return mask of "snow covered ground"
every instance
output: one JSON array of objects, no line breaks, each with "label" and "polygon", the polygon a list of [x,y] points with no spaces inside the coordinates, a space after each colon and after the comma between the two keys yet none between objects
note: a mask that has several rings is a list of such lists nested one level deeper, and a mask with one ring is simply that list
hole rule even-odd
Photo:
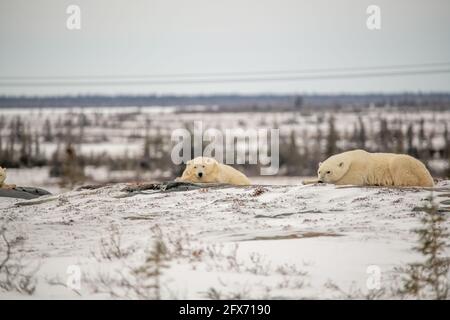
[{"label": "snow covered ground", "polygon": [[[124,191],[126,184],[114,184],[96,189],[73,191],[28,201],[0,197],[0,224],[6,228],[5,238],[20,243],[13,250],[12,260],[20,256],[24,266],[22,272],[31,274],[38,283],[32,296],[0,289],[0,298],[88,299],[103,298],[159,298],[167,299],[228,298],[365,298],[379,288],[388,291],[400,279],[394,268],[422,259],[412,248],[416,245],[417,235],[411,231],[419,225],[419,218],[425,213],[416,210],[432,192],[428,190],[375,188],[339,187],[331,185],[293,185],[208,188],[185,191],[146,190],[134,195]],[[450,181],[442,181],[437,184],[441,191],[433,193],[438,201],[449,201]]]}]

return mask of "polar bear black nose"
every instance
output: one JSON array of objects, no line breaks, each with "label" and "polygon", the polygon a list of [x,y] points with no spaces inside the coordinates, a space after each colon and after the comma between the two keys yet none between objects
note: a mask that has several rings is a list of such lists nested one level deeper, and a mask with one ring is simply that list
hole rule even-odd
[{"label": "polar bear black nose", "polygon": [[323,183],[323,181],[322,180],[318,180],[319,183]]},{"label": "polar bear black nose", "polygon": [[202,177],[203,175],[203,173],[201,172],[197,174],[199,175],[197,176]]}]

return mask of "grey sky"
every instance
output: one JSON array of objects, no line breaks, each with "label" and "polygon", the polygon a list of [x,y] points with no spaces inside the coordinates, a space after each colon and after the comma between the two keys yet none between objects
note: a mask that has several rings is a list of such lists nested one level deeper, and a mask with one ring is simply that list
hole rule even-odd
[{"label": "grey sky", "polygon": [[[162,0],[155,1],[66,0],[0,0],[0,76],[73,76],[136,75],[291,70],[409,64],[450,61],[450,1],[446,0],[371,0],[322,1],[278,0]],[[450,73],[445,74],[354,79],[313,80],[292,82],[233,83],[218,84],[146,85],[11,87],[0,86],[0,94],[155,93],[295,93],[426,91],[450,91]],[[382,28],[378,32],[366,29],[366,9],[371,3],[381,6]],[[81,6],[81,30],[71,31],[66,29],[66,9],[71,3]]]}]

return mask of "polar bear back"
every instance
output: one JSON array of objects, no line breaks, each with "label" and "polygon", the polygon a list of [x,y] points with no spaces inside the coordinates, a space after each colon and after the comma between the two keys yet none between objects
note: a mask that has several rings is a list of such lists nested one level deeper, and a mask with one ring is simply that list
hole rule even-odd
[{"label": "polar bear back", "polygon": [[412,186],[433,187],[434,183],[433,179],[431,175],[423,163],[416,159],[408,155],[400,154],[392,158],[389,163],[389,167],[393,181],[393,185],[398,186]]},{"label": "polar bear back", "polygon": [[3,185],[6,179],[6,172],[1,166],[0,168],[0,188]]},{"label": "polar bear back", "polygon": [[236,185],[250,185],[251,183],[250,181],[244,174],[230,166],[225,164],[219,163],[219,171],[218,182]]},{"label": "polar bear back", "polygon": [[360,185],[397,186],[414,186],[431,187],[435,185],[429,172],[423,163],[416,159],[408,155],[403,154],[385,153],[370,153],[363,150],[355,150],[346,152],[333,156],[350,162],[349,168],[345,175],[334,183],[341,185],[345,184]]}]

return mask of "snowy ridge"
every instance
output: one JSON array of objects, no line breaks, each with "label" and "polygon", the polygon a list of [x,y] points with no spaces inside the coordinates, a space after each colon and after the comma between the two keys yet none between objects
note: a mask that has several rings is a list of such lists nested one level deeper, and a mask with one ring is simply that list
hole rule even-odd
[{"label": "snowy ridge", "polygon": [[[345,292],[356,291],[367,294],[367,267],[374,264],[380,268],[382,277],[381,286],[387,288],[396,277],[392,272],[395,267],[421,258],[413,249],[417,237],[410,231],[416,227],[423,212],[414,209],[433,193],[438,201],[449,199],[450,181],[441,181],[434,192],[421,189],[360,188],[340,188],[332,185],[258,186],[202,189],[172,192],[153,191],[124,197],[126,184],[111,185],[92,190],[81,190],[27,201],[0,197],[0,224],[5,225],[7,238],[24,237],[21,251],[29,264],[39,264],[36,275],[37,287],[31,298],[107,298],[113,292],[116,298],[153,298],[152,294],[137,295],[117,286],[115,282],[123,277],[138,282],[129,271],[143,263],[145,256],[157,238],[167,244],[167,266],[162,269],[160,298],[217,298],[221,297],[262,298],[323,298],[340,297],[340,293],[326,285],[331,281]],[[123,253],[117,257],[105,257],[105,248],[114,231],[119,235]],[[66,287],[69,265],[79,266],[81,273],[81,287],[75,290]],[[18,293],[0,291],[1,298],[15,297],[29,298]],[[110,278],[106,282],[111,288],[105,288],[104,274]]]}]

